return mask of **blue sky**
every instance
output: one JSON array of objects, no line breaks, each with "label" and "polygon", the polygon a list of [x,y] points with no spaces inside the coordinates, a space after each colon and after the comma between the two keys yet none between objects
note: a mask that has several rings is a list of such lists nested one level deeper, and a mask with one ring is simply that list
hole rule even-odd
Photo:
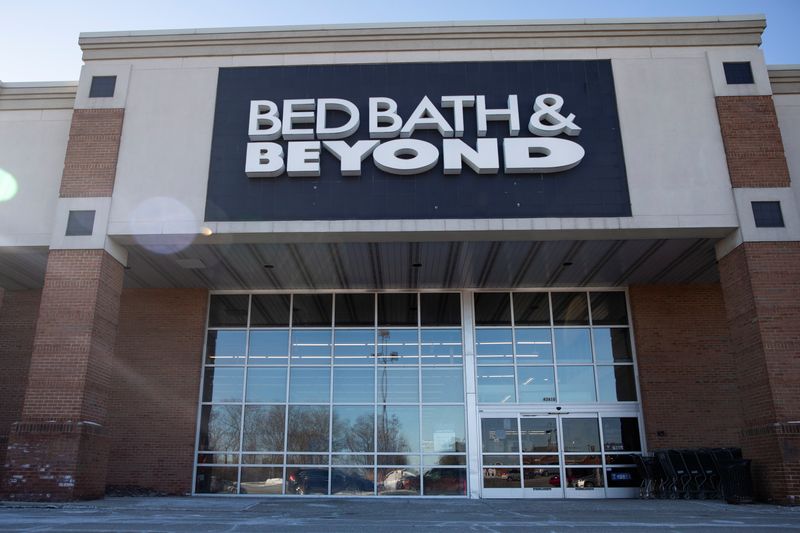
[{"label": "blue sky", "polygon": [[73,80],[78,78],[81,63],[80,50],[77,43],[79,32],[91,31],[244,26],[455,20],[545,19],[627,17],[698,16],[763,13],[767,16],[768,27],[764,35],[763,47],[768,64],[800,63],[797,29],[800,22],[800,0],[559,0],[403,0],[398,2],[355,0],[137,0],[133,1],[85,0],[0,0],[3,17],[0,23],[0,81],[21,81]]}]

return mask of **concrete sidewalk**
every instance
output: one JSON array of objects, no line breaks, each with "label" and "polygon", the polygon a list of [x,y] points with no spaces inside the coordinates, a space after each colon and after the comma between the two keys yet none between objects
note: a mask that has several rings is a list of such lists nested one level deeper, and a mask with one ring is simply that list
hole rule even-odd
[{"label": "concrete sidewalk", "polygon": [[164,498],[109,498],[98,501],[62,504],[42,504],[11,502],[0,502],[0,531],[147,531],[152,532],[283,531],[333,532],[429,530],[450,531],[580,531],[604,532],[669,530],[675,532],[726,531],[800,531],[800,509],[763,505],[747,505],[735,506],[716,501],[674,501],[608,500],[595,501],[557,500],[553,501],[433,499],[408,500],[396,499],[267,499],[204,497],[168,497]]}]

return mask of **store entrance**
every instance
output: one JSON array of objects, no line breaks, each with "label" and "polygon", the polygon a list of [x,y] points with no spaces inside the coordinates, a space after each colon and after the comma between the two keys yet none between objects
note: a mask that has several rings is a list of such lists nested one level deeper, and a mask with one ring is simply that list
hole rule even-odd
[{"label": "store entrance", "polygon": [[565,407],[563,411],[524,413],[481,412],[482,476],[482,498],[585,498],[630,497],[637,495],[640,482],[633,461],[633,454],[639,454],[641,449],[637,418],[618,414],[577,411],[568,411]]}]

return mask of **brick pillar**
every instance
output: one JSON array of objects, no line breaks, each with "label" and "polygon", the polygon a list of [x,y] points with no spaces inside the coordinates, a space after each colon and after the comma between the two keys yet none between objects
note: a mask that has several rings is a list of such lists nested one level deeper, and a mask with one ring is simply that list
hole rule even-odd
[{"label": "brick pillar", "polygon": [[103,250],[52,250],[49,255],[21,421],[12,424],[6,460],[7,470],[3,488],[11,499],[40,500],[60,500],[98,498],[104,495],[108,444],[106,427],[113,349],[116,337],[123,276],[123,266]]}]

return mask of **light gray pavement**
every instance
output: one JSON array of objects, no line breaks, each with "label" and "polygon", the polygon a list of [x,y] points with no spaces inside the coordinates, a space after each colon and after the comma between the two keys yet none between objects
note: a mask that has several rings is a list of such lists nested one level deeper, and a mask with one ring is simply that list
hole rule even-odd
[{"label": "light gray pavement", "polygon": [[136,498],[132,497],[66,504],[32,504],[0,501],[0,531],[76,531],[85,532],[114,531],[183,532],[219,532],[304,531],[308,532],[459,531],[573,531],[612,532],[627,531],[718,532],[800,531],[800,507],[791,508],[765,505],[730,505],[716,501],[609,500],[593,501],[559,500],[555,501],[427,499],[423,500],[379,499],[268,499],[205,497]]}]

